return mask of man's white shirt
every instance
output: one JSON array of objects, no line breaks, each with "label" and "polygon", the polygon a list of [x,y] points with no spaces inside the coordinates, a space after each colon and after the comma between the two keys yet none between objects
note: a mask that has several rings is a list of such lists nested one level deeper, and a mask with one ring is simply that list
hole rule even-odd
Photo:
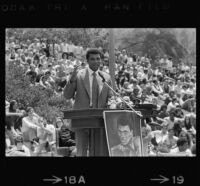
[{"label": "man's white shirt", "polygon": [[156,138],[156,142],[158,143],[162,143],[166,140],[168,136],[168,132],[164,134],[161,130],[155,130],[157,131],[152,131],[151,133],[152,137],[155,137]]}]

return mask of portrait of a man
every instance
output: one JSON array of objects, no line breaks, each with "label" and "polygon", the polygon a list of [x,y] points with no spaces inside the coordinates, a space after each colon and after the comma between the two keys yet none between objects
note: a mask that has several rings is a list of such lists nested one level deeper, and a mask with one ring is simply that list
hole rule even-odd
[{"label": "portrait of a man", "polygon": [[141,136],[140,124],[140,120],[137,115],[130,111],[105,111],[104,114],[105,125],[106,129],[107,139],[109,150],[109,152],[110,156],[131,157],[143,156],[141,151],[142,147]]}]

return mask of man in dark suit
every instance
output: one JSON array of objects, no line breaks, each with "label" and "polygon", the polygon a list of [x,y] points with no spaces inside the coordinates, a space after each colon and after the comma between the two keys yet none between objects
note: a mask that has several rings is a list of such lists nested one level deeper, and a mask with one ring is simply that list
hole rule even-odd
[{"label": "man in dark suit", "polygon": [[120,144],[116,145],[111,148],[111,156],[125,156],[123,157],[130,156],[141,156],[140,136],[133,136],[133,122],[130,117],[124,117],[124,115],[121,115],[117,120],[117,130],[118,136],[120,140]]},{"label": "man in dark suit", "polygon": [[[109,83],[111,84],[111,80],[110,75],[104,72],[100,71],[99,70],[102,55],[100,51],[96,49],[91,49],[87,51],[86,56],[88,67],[84,68],[85,69],[80,69],[80,67],[75,67],[70,79],[67,83],[64,89],[64,96],[67,100],[68,99],[74,98],[75,100],[73,107],[73,109],[77,109],[98,108],[105,108],[107,107],[108,99],[112,96],[112,92],[110,90],[102,81],[102,77]],[[75,130],[76,138],[77,152],[77,156],[86,156],[87,154],[88,143],[89,131],[85,129],[77,129]]]}]

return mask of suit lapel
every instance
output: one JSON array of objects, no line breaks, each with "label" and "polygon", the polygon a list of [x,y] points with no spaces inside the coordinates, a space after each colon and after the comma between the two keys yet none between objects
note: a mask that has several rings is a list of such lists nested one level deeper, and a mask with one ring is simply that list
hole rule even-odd
[{"label": "suit lapel", "polygon": [[89,98],[91,97],[90,94],[90,86],[89,77],[89,73],[87,69],[86,69],[82,75],[83,83],[85,87],[88,94]]}]

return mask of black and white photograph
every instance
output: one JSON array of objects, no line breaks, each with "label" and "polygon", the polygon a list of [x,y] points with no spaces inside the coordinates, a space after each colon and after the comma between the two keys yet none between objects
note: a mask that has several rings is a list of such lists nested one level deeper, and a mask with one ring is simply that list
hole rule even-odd
[{"label": "black and white photograph", "polygon": [[119,111],[105,111],[104,114],[104,118],[106,133],[110,156],[118,156],[127,157],[142,156],[142,145],[140,123],[140,118],[134,112],[121,110],[123,111],[117,110]]},{"label": "black and white photograph", "polygon": [[111,157],[115,156],[126,157],[196,157],[196,28],[30,28],[5,28],[5,113],[6,117],[5,130],[5,158],[14,157],[93,157]]}]

